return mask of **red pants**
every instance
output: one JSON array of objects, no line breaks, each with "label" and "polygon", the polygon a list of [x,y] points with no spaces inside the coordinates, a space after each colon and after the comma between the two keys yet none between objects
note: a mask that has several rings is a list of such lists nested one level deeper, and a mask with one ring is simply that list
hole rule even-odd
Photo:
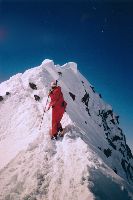
[{"label": "red pants", "polygon": [[52,130],[50,135],[52,136],[56,136],[58,133],[59,128],[62,128],[62,126],[60,122],[63,116],[65,110],[64,107],[56,107],[52,108]]}]

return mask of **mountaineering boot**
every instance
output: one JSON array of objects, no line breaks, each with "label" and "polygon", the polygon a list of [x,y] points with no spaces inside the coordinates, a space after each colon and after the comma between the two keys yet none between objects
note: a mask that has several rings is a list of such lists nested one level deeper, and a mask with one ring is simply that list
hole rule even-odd
[{"label": "mountaineering boot", "polygon": [[64,129],[62,127],[60,131],[59,129],[58,136],[63,137],[64,135]]},{"label": "mountaineering boot", "polygon": [[51,137],[51,140],[57,140],[57,135],[55,135]]},{"label": "mountaineering boot", "polygon": [[49,132],[49,134],[51,138],[51,140],[57,140],[57,134],[53,135],[52,134],[52,129],[50,129]]}]

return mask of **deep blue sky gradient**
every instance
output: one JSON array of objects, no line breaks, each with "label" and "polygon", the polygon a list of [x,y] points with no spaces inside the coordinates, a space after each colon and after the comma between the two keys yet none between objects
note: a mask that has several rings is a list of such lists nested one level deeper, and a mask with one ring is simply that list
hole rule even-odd
[{"label": "deep blue sky gradient", "polygon": [[133,149],[133,70],[133,5],[131,1],[79,1],[33,1],[11,1],[1,0],[0,3],[0,82],[19,72],[23,72],[28,68],[39,65],[46,58],[52,59],[57,64],[63,64],[69,61],[77,62],[80,71],[95,87],[97,92],[101,93],[104,100],[113,106],[115,112],[120,115],[120,124],[127,136],[130,145]]}]

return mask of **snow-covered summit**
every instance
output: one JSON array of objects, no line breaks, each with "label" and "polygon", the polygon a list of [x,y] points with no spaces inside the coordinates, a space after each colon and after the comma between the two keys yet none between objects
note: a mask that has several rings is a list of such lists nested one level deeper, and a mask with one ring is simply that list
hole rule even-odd
[{"label": "snow-covered summit", "polygon": [[[114,113],[112,108],[109,104],[105,103],[100,94],[95,91],[95,89],[77,69],[77,64],[73,62],[68,62],[62,66],[54,64],[53,60],[45,59],[40,66],[29,69],[23,74],[19,73],[8,80],[0,84],[0,177],[0,200],[85,200],[113,200],[117,199],[124,200],[133,199],[133,156],[131,151],[126,142],[125,136],[122,130],[119,126],[119,117]],[[41,130],[39,131],[40,124],[47,98],[48,91],[50,88],[50,81],[57,80],[62,89],[66,101],[68,105],[62,121],[63,126],[66,134],[62,140],[55,141],[51,141],[48,133],[51,126],[51,110],[45,113]]]}]

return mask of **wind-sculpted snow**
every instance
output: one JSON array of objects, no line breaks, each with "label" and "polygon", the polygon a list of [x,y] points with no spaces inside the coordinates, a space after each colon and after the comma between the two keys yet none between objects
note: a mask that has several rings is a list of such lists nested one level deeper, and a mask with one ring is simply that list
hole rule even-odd
[{"label": "wind-sculpted snow", "polygon": [[[0,195],[0,200],[85,200],[113,200],[117,199],[124,200],[129,200],[133,199],[133,158],[132,153],[126,142],[125,136],[119,125],[118,116],[113,111],[111,106],[105,103],[93,87],[80,73],[77,69],[77,65],[71,62],[62,66],[56,65],[50,60],[45,60],[40,66],[28,70],[23,74],[16,75],[0,85],[0,96],[2,97],[0,103]],[[65,132],[65,137],[56,141],[51,141],[49,134],[49,130],[51,126],[51,110],[45,113],[41,129],[39,130],[44,108],[47,100],[47,96],[50,86],[50,82],[58,79],[58,83],[61,87],[68,105],[66,112],[63,117],[62,122]]]}]

